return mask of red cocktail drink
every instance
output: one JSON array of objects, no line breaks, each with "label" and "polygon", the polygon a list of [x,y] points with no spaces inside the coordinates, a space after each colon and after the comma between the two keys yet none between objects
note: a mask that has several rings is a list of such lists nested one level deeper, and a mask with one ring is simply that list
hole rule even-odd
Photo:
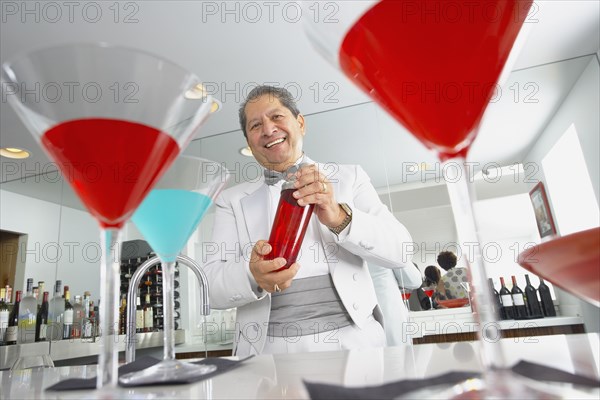
[{"label": "red cocktail drink", "polygon": [[280,257],[286,258],[286,263],[280,270],[288,268],[296,261],[315,205],[299,206],[296,199],[291,195],[296,189],[282,189],[277,211],[269,239],[269,243],[272,247],[272,251],[264,258],[270,260]]},{"label": "red cocktail drink", "polygon": [[347,76],[363,89],[429,148],[435,149],[443,160],[465,154],[476,133],[476,129],[492,96],[501,72],[532,1],[519,1],[494,0],[477,2],[430,2],[383,0],[367,11],[345,36],[339,54],[340,65]]},{"label": "red cocktail drink", "polygon": [[42,144],[60,166],[61,170],[90,212],[100,223],[103,227],[121,228],[141,202],[157,179],[179,153],[180,149],[174,139],[159,130],[137,123],[119,120],[90,118],[74,120],[61,123],[48,130],[41,138]]}]

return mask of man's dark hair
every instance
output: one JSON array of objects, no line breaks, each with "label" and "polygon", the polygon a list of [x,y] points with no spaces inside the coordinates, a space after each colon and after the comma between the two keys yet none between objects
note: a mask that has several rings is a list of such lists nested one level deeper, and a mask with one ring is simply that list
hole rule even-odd
[{"label": "man's dark hair", "polygon": [[283,88],[276,87],[265,85],[260,85],[251,90],[246,99],[241,105],[239,109],[239,120],[243,134],[247,138],[246,126],[247,120],[245,112],[245,108],[249,102],[254,101],[264,95],[272,96],[278,99],[283,106],[290,110],[294,117],[298,116],[300,112],[293,97],[289,91]]},{"label": "man's dark hair", "polygon": [[438,254],[437,261],[441,268],[442,268],[446,271],[450,270],[450,269],[455,267],[457,263],[457,257],[453,252],[449,251],[443,251]]}]

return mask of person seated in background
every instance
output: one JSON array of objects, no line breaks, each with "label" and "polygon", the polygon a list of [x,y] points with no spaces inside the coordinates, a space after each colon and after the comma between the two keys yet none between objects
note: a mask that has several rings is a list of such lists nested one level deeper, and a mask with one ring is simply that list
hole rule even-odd
[{"label": "person seated in background", "polygon": [[[423,310],[428,310],[432,308],[446,308],[439,305],[438,301],[448,299],[444,286],[440,285],[441,281],[441,275],[440,271],[436,266],[430,265],[424,271],[425,278],[422,285],[418,290],[417,293],[420,305]],[[430,301],[429,297],[425,293],[425,288],[433,288],[434,291]]]},{"label": "person seated in background", "polygon": [[466,268],[456,267],[457,263],[457,257],[452,251],[443,251],[438,254],[437,261],[441,268],[447,272],[442,277],[442,282],[447,296],[452,299],[457,298],[468,298],[466,287],[461,284],[468,284],[468,274]]},{"label": "person seated in background", "polygon": [[414,268],[408,267],[399,269],[392,269],[383,267],[369,263],[368,265],[370,274],[372,278],[378,303],[382,311],[384,323],[384,329],[386,336],[387,346],[399,346],[407,343],[406,335],[403,332],[403,324],[408,322],[408,311],[404,302],[403,303],[400,287],[407,289],[418,289],[422,281],[421,274],[419,270],[413,262]]}]

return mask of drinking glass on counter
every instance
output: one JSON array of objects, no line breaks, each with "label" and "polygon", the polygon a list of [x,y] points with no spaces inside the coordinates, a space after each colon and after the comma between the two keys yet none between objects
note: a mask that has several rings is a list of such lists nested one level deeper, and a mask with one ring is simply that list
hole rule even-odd
[{"label": "drinking glass on counter", "polygon": [[229,176],[229,172],[218,163],[189,155],[179,157],[142,203],[131,218],[160,259],[162,265],[164,344],[163,360],[152,367],[120,377],[119,381],[128,384],[137,384],[167,382],[179,379],[183,380],[213,372],[217,368],[212,365],[197,365],[176,360],[175,355],[174,316],[174,275],[177,258],[189,239],[196,230],[205,213],[223,188]]},{"label": "drinking glass on counter", "polygon": [[[201,89],[200,79],[194,74],[162,58],[139,50],[104,44],[72,44],[41,49],[26,53],[2,65],[2,87],[10,104],[52,160],[99,225],[101,234],[100,313],[101,347],[98,364],[97,387],[105,385],[116,386],[118,361],[118,316],[119,258],[116,252],[120,242],[121,229],[164,172],[191,140],[193,135],[210,113],[213,99]],[[44,89],[43,97],[31,92]],[[198,96],[185,96],[190,90]]]}]

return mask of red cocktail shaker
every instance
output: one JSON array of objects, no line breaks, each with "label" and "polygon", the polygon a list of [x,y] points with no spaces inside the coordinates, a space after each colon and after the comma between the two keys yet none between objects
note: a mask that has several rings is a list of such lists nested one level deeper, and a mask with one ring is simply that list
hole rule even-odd
[{"label": "red cocktail shaker", "polygon": [[269,239],[269,243],[272,247],[272,251],[264,258],[270,260],[280,257],[286,258],[286,263],[280,270],[288,268],[296,261],[310,220],[314,209],[314,204],[304,206],[300,206],[292,195],[296,189],[293,185],[297,178],[293,173],[287,174],[287,178],[282,187],[281,195],[273,225]]}]

